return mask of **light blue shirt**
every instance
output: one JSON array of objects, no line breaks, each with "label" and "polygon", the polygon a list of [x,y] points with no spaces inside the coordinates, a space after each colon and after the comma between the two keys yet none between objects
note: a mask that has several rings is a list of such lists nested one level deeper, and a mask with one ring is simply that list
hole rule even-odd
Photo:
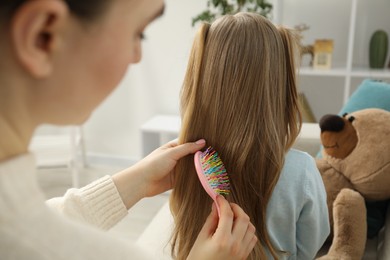
[{"label": "light blue shirt", "polygon": [[314,160],[309,154],[297,150],[291,149],[286,156],[284,165],[280,177],[267,206],[266,223],[271,242],[277,250],[286,251],[287,253],[277,255],[282,259],[313,260],[328,236],[330,231],[326,198],[326,193],[324,185]]}]

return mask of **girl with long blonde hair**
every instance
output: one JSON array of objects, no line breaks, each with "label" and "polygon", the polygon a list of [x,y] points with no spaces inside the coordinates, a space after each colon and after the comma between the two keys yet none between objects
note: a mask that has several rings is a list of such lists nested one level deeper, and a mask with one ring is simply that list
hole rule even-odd
[{"label": "girl with long blonde hair", "polygon": [[[227,199],[242,207],[256,228],[256,233],[259,240],[249,259],[313,259],[328,235],[329,229],[325,190],[320,176],[313,159],[307,154],[291,148],[300,130],[301,124],[296,83],[296,69],[294,55],[297,50],[293,33],[284,27],[276,28],[271,22],[259,15],[250,13],[239,13],[222,17],[211,24],[203,24],[195,38],[182,88],[181,99],[182,127],[179,138],[179,144],[202,137],[218,151],[229,175],[231,184],[231,194]],[[178,162],[175,173],[175,187],[171,196],[170,204],[175,223],[172,239],[172,253],[179,259],[186,258],[208,214],[212,201],[203,190],[195,172],[193,156],[187,156]]]}]

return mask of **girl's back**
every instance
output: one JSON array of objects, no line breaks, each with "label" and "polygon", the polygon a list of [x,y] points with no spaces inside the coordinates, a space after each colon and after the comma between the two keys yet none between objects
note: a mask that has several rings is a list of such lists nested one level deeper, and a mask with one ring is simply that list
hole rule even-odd
[{"label": "girl's back", "polygon": [[268,205],[267,204],[266,223],[271,242],[278,250],[287,252],[281,256],[280,259],[313,259],[329,234],[328,210],[326,204],[326,195],[323,183],[313,158],[306,153],[293,149],[286,154],[285,163]]}]

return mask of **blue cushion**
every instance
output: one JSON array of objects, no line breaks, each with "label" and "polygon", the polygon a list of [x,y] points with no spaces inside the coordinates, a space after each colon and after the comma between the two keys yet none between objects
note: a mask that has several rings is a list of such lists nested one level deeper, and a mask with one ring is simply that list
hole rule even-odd
[{"label": "blue cushion", "polygon": [[339,115],[346,113],[351,113],[360,110],[368,108],[377,108],[386,110],[390,112],[390,84],[385,83],[380,81],[376,81],[368,79],[365,79],[357,89],[351,96],[339,113]]},{"label": "blue cushion", "polygon": [[[339,113],[339,115],[346,113],[351,113],[360,110],[368,108],[377,108],[386,110],[390,112],[390,84],[384,82],[367,79],[366,78],[356,90],[350,97]],[[322,146],[320,150],[317,154],[315,158],[322,158]]]}]

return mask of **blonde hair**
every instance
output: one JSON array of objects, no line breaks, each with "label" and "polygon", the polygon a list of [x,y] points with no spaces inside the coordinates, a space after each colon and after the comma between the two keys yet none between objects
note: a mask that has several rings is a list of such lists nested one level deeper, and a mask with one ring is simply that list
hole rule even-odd
[{"label": "blonde hair", "polygon": [[[264,259],[266,247],[276,260],[277,253],[270,241],[266,226],[266,208],[283,166],[285,153],[292,146],[301,127],[301,117],[299,112],[295,73],[294,48],[294,38],[290,31],[284,28],[277,29],[271,22],[259,15],[251,13],[239,13],[222,17],[211,24],[203,24],[197,34],[193,45],[181,94],[182,127],[179,138],[180,143],[205,138],[208,144],[214,147],[219,153],[226,167],[231,183],[231,194],[228,199],[240,205],[249,216],[256,228],[259,241],[249,259]],[[186,259],[207,216],[210,212],[212,201],[203,190],[195,172],[192,156],[187,156],[178,162],[175,172],[175,188],[172,193],[170,203],[175,222],[175,227],[172,237],[172,254],[179,259]]]}]

